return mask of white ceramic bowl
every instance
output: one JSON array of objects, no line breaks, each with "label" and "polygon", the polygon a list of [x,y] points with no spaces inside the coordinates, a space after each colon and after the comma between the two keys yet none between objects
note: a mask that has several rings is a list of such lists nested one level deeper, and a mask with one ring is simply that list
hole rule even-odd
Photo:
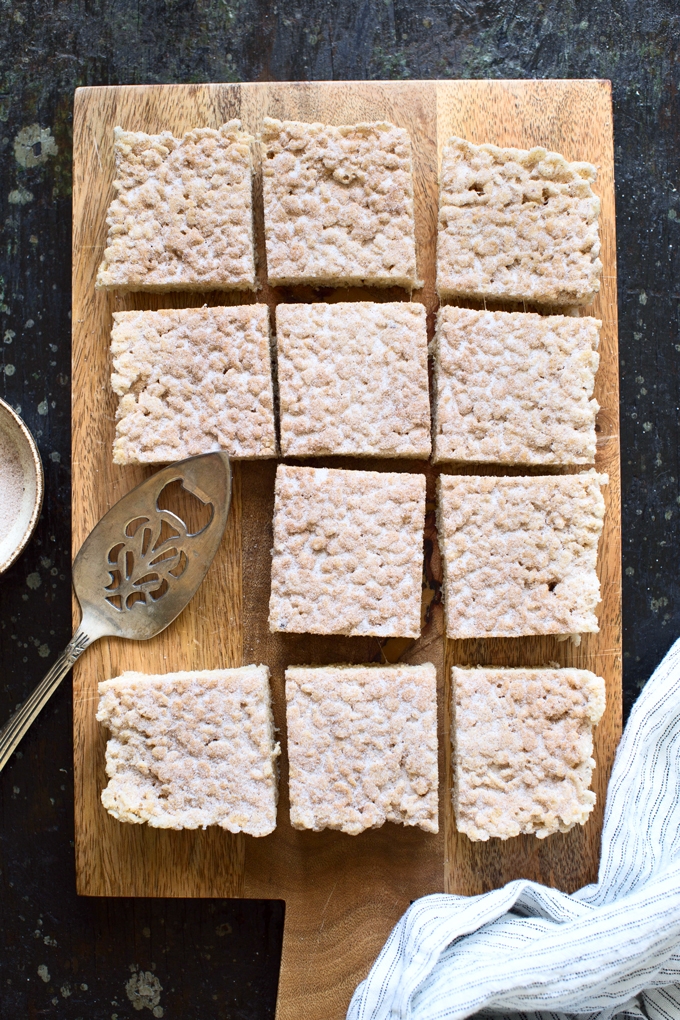
[{"label": "white ceramic bowl", "polygon": [[[20,500],[16,517],[9,531],[0,540],[0,573],[4,572],[19,556],[30,539],[38,520],[43,500],[44,480],[42,464],[36,444],[26,425],[10,405],[0,399],[0,431],[9,442],[15,447],[23,475],[24,489]],[[2,469],[0,465],[0,484],[2,484]]]}]

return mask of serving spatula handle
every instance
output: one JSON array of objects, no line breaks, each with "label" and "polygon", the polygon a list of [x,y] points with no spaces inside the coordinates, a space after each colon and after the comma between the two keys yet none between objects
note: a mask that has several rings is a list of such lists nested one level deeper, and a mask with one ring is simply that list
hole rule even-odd
[{"label": "serving spatula handle", "polygon": [[81,654],[100,635],[90,636],[83,628],[81,623],[67,646],[43,679],[0,731],[0,772],[2,770],[27,731]]}]

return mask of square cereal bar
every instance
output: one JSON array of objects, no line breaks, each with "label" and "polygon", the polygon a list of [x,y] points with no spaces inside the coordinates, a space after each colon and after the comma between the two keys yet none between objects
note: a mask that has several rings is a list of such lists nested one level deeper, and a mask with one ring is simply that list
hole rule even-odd
[{"label": "square cereal bar", "polygon": [[420,633],[425,505],[425,476],[413,474],[281,466],[277,468],[274,519],[274,540],[269,621],[271,631],[302,633],[417,637]]},{"label": "square cereal bar", "polygon": [[256,287],[252,224],[251,180],[252,176],[251,136],[241,130],[241,121],[233,120],[216,130],[202,127],[188,132],[179,140],[166,131],[157,136],[114,128],[114,146],[116,169],[114,184],[116,195],[108,210],[107,222],[109,229],[104,257],[97,274],[96,287],[123,291],[206,290]]},{"label": "square cereal bar", "polygon": [[458,830],[467,834],[471,840],[506,839],[522,833],[534,833],[541,838],[586,822],[597,799],[589,788],[594,762],[592,730],[602,717],[605,705],[605,681],[588,670],[571,669],[453,668],[454,748],[454,781],[453,798]]},{"label": "square cereal bar", "polygon": [[441,171],[437,263],[437,287],[440,297],[492,298],[563,306],[589,303],[598,291],[601,268],[598,223],[600,201],[590,188],[596,177],[596,167],[584,162],[569,162],[561,155],[538,147],[527,151],[486,144],[477,146],[455,136],[444,146]]},{"label": "square cereal bar", "polygon": [[600,630],[594,610],[600,599],[600,586],[596,571],[598,541],[603,526],[604,502],[600,487],[608,478],[590,471],[581,474],[525,477],[488,477],[446,475],[439,478],[437,529],[443,559],[446,626],[448,638],[511,637],[535,634],[575,634]]},{"label": "square cereal bar", "polygon": [[265,229],[268,278],[271,285],[305,284],[335,286],[359,285],[417,287],[423,285],[417,280],[411,146],[407,130],[382,122],[336,127],[315,123],[285,122],[265,118],[262,134]]},{"label": "square cereal bar", "polygon": [[518,464],[594,464],[596,448],[595,421],[599,406],[592,396],[599,359],[598,350],[600,321],[589,317],[545,316],[529,313],[475,311],[446,305],[439,310],[434,348],[435,366],[434,461],[467,461]]},{"label": "square cereal bar", "polygon": [[110,730],[106,751],[106,771],[110,781],[102,793],[102,805],[120,822],[145,823],[157,828],[188,829],[217,825],[230,831],[264,836],[276,827],[277,780],[276,759],[281,750],[275,741],[267,667],[255,665],[231,669],[188,671],[157,675],[128,672],[99,684],[100,701],[96,718]]},{"label": "square cereal bar", "polygon": [[281,451],[284,456],[343,455],[428,458],[431,450],[425,307],[417,303],[355,303],[279,304],[276,309],[278,374],[281,422]]},{"label": "square cereal bar", "polygon": [[247,459],[276,456],[276,447],[270,355],[269,315],[267,305],[253,304],[242,306],[115,312],[111,346],[113,362],[111,386],[119,398],[113,460],[118,464],[169,462],[221,449],[234,458]]},{"label": "square cereal bar", "polygon": [[438,830],[438,773],[437,688],[435,667],[430,663],[419,665],[290,667],[286,671],[286,688],[291,826],[297,829],[336,829],[354,835],[388,821],[419,827],[435,834]]}]

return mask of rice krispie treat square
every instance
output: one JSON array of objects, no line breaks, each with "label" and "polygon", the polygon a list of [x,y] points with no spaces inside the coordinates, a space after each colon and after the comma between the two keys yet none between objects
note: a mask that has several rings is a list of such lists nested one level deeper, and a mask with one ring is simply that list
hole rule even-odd
[{"label": "rice krispie treat square", "polygon": [[596,571],[597,550],[605,509],[600,486],[609,479],[592,471],[574,475],[521,477],[440,476],[437,515],[438,538],[443,561],[446,627],[448,638],[511,637],[535,634],[576,634],[600,630],[594,610],[600,599],[600,586]]},{"label": "rice krispie treat square", "polygon": [[275,481],[274,537],[269,622],[271,631],[303,633],[416,637],[420,635],[425,501],[425,476],[412,474],[297,467],[279,465]]},{"label": "rice krispie treat square", "polygon": [[486,144],[477,145],[453,136],[443,148],[441,175],[437,260],[437,287],[440,297],[490,298],[560,305],[588,304],[599,290],[601,269],[598,223],[600,201],[590,188],[596,177],[596,167],[586,162],[568,162],[562,155],[537,147],[528,151]]},{"label": "rice krispie treat square", "polygon": [[286,122],[265,118],[262,134],[264,211],[268,278],[271,285],[303,284],[337,286],[353,285],[418,287],[423,284],[417,279],[414,216],[411,144],[407,131],[388,123],[376,122],[337,127],[316,123]]},{"label": "rice krispie treat square", "polygon": [[297,829],[336,829],[354,835],[388,821],[420,827],[429,832],[438,832],[438,759],[436,670],[433,664],[415,665],[291,667],[286,670],[286,688],[291,826]]},{"label": "rice krispie treat square", "polygon": [[241,306],[114,312],[111,346],[112,360],[111,386],[119,398],[113,459],[118,464],[169,462],[217,450],[225,450],[232,458],[249,459],[276,456],[276,450],[271,369],[269,313],[266,304],[254,304]]},{"label": "rice krispie treat square", "polygon": [[107,212],[108,242],[96,281],[97,288],[114,288],[121,291],[206,290],[255,287],[255,265],[252,226],[251,180],[252,176],[251,136],[241,130],[241,121],[233,120],[216,130],[202,127],[188,132],[180,140],[167,131],[159,135],[125,131],[118,127],[113,131],[116,171],[113,185],[116,195]]},{"label": "rice krispie treat square", "polygon": [[99,684],[100,701],[96,719],[110,730],[106,751],[106,769],[109,782],[100,799],[108,812],[121,822],[146,823],[157,828],[188,829],[217,825],[230,831],[264,836],[276,827],[277,780],[276,759],[281,750],[275,740],[267,667],[253,665],[231,669],[188,671],[157,675],[128,672]]},{"label": "rice krispie treat square", "polygon": [[427,354],[426,312],[420,303],[278,304],[276,311],[276,327],[281,426],[281,451],[284,456],[344,455],[427,458],[431,449]]},{"label": "rice krispie treat square", "polygon": [[468,461],[519,464],[594,464],[596,448],[595,419],[600,406],[592,397],[598,363],[599,321],[589,317],[545,316],[529,313],[475,311],[446,305],[439,310],[434,346],[435,372],[434,461]]},{"label": "rice krispie treat square", "polygon": [[594,764],[592,730],[601,719],[605,706],[605,680],[584,669],[453,668],[454,748],[454,780],[453,799],[458,829],[472,840],[505,839],[524,833],[535,833],[539,839],[558,831],[565,832],[588,819],[597,798],[589,788]]}]

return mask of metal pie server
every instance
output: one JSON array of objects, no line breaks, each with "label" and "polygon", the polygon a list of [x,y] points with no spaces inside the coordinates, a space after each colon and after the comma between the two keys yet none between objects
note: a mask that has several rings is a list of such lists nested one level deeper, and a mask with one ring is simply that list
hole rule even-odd
[{"label": "metal pie server", "polygon": [[[231,467],[227,454],[216,452],[177,462],[157,472],[118,501],[101,519],[80,548],[73,565],[73,585],[82,613],[81,621],[67,647],[39,685],[0,731],[0,767],[1,771],[31,725],[85,648],[104,635],[140,640],[150,639],[162,631],[179,615],[196,592],[218,549],[225,529],[231,501]],[[164,488],[177,480],[200,501],[211,506],[211,519],[200,531],[190,534],[184,521],[169,510],[159,508],[158,500]]]}]

